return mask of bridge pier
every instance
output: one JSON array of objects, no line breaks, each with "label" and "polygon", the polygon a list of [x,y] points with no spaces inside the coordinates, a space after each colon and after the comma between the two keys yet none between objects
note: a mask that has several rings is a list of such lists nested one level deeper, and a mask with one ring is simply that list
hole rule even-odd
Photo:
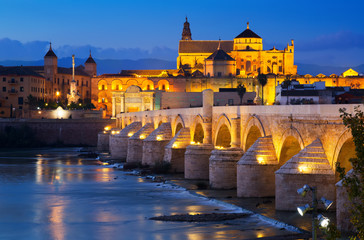
[{"label": "bridge pier", "polygon": [[110,131],[108,131],[104,130],[106,131],[100,132],[98,133],[97,150],[99,152],[109,152],[109,143]]},{"label": "bridge pier", "polygon": [[111,135],[110,134],[109,145],[111,157],[113,159],[124,161],[125,161],[127,157],[128,143],[128,139],[136,132],[142,127],[141,122],[134,122],[122,129],[119,134]]},{"label": "bridge pier", "polygon": [[171,171],[174,172],[179,173],[183,173],[184,171],[185,156],[186,148],[190,143],[191,137],[189,128],[182,128],[175,136],[167,145],[165,148],[165,152],[164,159],[165,162],[169,162],[171,165]]},{"label": "bridge pier", "polygon": [[[327,199],[334,200],[336,196],[335,191],[335,175],[328,161],[320,140],[317,139],[289,160],[278,170],[275,173],[276,195],[275,193],[276,202],[275,200],[277,210],[296,210],[298,206],[304,205],[307,203],[311,202],[311,198],[306,196],[305,198],[297,194],[297,189],[301,188],[306,184],[312,187],[317,187],[317,196],[319,200],[322,196]],[[322,205],[320,204],[317,206],[322,209]]]},{"label": "bridge pier", "polygon": [[216,149],[212,151],[209,160],[209,182],[211,187],[215,189],[232,189],[236,188],[237,184],[237,171],[236,164],[243,155],[243,150],[239,148],[229,148],[227,149],[221,149],[223,150]]},{"label": "bridge pier", "polygon": [[[351,216],[350,205],[351,204],[349,199],[347,190],[345,186],[344,187],[341,179],[336,185],[336,218],[337,228],[342,232],[352,232],[354,231],[354,227],[350,220]],[[354,171],[350,170],[347,174],[348,175],[352,175]]]},{"label": "bridge pier", "polygon": [[128,146],[126,162],[131,163],[142,163],[143,151],[143,143],[144,139],[148,137],[154,130],[154,124],[152,123],[146,123],[143,127],[132,136],[129,138],[128,142]]},{"label": "bridge pier", "polygon": [[172,138],[172,133],[171,126],[170,122],[167,122],[163,123],[146,138],[143,142],[143,149],[142,164],[152,166],[163,161],[164,157],[165,149],[165,147],[169,142]]},{"label": "bridge pier", "polygon": [[278,162],[275,151],[271,135],[266,137],[259,137],[256,141],[242,157],[237,165],[237,197],[266,197],[275,195],[275,172],[278,168]]},{"label": "bridge pier", "polygon": [[214,148],[215,147],[211,144],[200,144],[196,145],[191,145],[187,146],[185,156],[185,173],[184,175],[186,179],[209,179],[209,157],[211,156],[211,152]]}]

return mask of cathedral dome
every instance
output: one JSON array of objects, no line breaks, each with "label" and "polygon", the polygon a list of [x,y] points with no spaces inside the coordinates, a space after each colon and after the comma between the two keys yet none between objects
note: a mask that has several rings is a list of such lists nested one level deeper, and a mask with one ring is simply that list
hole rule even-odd
[{"label": "cathedral dome", "polygon": [[247,29],[245,30],[236,37],[234,38],[260,38],[261,40],[261,37],[251,30],[249,28],[249,21],[247,24]]}]

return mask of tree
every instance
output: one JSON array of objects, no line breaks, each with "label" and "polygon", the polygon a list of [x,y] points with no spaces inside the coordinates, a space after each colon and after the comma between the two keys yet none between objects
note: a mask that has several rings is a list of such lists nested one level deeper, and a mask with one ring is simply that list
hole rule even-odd
[{"label": "tree", "polygon": [[239,83],[239,84],[237,88],[237,92],[240,98],[240,105],[242,105],[242,103],[243,97],[246,92],[246,90],[245,86]]},{"label": "tree", "polygon": [[[264,105],[264,87],[267,83],[267,76],[264,74],[259,74],[258,77],[257,76],[259,82],[262,87],[262,105]],[[259,94],[258,92],[257,94]]]},{"label": "tree", "polygon": [[287,75],[285,79],[282,83],[282,90],[283,88],[287,89],[287,105],[289,105],[288,96],[289,98],[288,94],[289,96],[288,92],[289,90],[289,86],[291,86],[291,80],[289,75]]},{"label": "tree", "polygon": [[357,237],[360,239],[364,239],[364,112],[360,110],[360,106],[356,106],[354,109],[354,114],[347,113],[345,107],[344,109],[340,109],[341,117],[345,126],[350,129],[352,134],[356,152],[357,157],[349,160],[351,162],[353,169],[353,174],[345,175],[345,169],[341,167],[339,162],[337,162],[336,166],[341,178],[343,181],[343,186],[347,188],[348,192],[348,196],[350,201],[351,207],[351,221],[356,229],[357,233]]}]

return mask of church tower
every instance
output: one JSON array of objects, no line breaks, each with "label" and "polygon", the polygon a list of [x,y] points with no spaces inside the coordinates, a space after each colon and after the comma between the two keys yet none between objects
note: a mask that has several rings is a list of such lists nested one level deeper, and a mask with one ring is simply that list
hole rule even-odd
[{"label": "church tower", "polygon": [[185,21],[184,26],[182,34],[182,40],[192,40],[191,34],[190,25],[186,16],[186,23]]},{"label": "church tower", "polygon": [[44,75],[46,79],[45,84],[45,98],[49,99],[53,99],[55,96],[54,88],[53,85],[55,85],[54,81],[55,81],[57,73],[58,73],[58,59],[56,55],[53,51],[52,48],[51,43],[48,51],[44,57]]},{"label": "church tower", "polygon": [[91,76],[96,76],[97,74],[97,65],[93,58],[92,58],[91,54],[91,50],[90,49],[90,54],[88,59],[86,60],[85,65],[85,72]]}]

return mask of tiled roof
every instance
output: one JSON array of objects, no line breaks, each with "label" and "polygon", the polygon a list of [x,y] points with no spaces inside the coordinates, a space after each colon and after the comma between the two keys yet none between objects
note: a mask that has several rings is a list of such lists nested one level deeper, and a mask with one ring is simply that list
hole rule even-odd
[{"label": "tiled roof", "polygon": [[47,53],[46,53],[45,57],[57,57],[55,53],[53,51],[51,47]]},{"label": "tiled roof", "polygon": [[220,60],[229,61],[235,61],[235,59],[234,59],[225,52],[224,50],[220,49],[218,50],[216,50],[213,54],[209,56],[206,60],[214,60],[214,61],[218,60],[222,61]]},{"label": "tiled roof", "polygon": [[35,72],[28,68],[21,66],[18,66],[14,67],[1,67],[0,70],[0,75],[9,75],[26,76],[34,76],[44,78],[43,76]]},{"label": "tiled roof", "polygon": [[85,63],[96,63],[92,57],[91,54],[88,59],[87,59]]},{"label": "tiled roof", "polygon": [[[215,52],[218,47],[219,43],[219,41],[213,41],[197,40],[199,41],[193,40],[181,40],[179,43],[179,53],[211,53]],[[233,50],[233,46],[234,42],[232,41],[220,41],[220,48],[225,51],[227,52],[231,52]]]},{"label": "tiled roof", "polygon": [[259,36],[251,30],[249,29],[247,29],[245,30],[236,37],[234,38],[262,38]]}]

